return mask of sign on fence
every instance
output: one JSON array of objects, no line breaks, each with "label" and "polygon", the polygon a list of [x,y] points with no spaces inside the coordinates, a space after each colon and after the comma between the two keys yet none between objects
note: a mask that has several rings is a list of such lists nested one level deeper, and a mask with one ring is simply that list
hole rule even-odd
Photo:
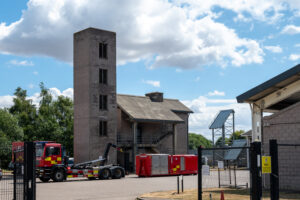
[{"label": "sign on fence", "polygon": [[203,165],[202,168],[202,175],[208,175],[209,177],[210,173],[210,169],[209,165]]},{"label": "sign on fence", "polygon": [[271,156],[262,156],[262,173],[265,174],[270,174],[271,172]]},{"label": "sign on fence", "polygon": [[224,162],[222,161],[218,161],[218,168],[220,169],[224,169]]}]

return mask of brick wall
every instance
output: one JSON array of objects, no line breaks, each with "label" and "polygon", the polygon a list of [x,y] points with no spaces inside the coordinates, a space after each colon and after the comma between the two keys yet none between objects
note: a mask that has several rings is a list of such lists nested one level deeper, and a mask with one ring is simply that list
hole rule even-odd
[{"label": "brick wall", "polygon": [[[264,148],[263,146],[264,154],[269,155],[269,143],[268,145],[270,139],[276,139],[278,144],[300,144],[300,103],[297,103],[281,111],[270,116],[264,118],[263,138]],[[282,189],[296,190],[300,190],[300,147],[287,147],[279,146],[278,149],[279,169],[280,187]],[[269,179],[266,175],[266,186],[269,187]]]}]

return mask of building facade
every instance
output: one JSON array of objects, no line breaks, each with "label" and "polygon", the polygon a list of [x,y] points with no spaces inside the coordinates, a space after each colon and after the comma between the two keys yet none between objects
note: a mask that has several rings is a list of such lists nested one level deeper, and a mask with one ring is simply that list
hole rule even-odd
[{"label": "building facade", "polygon": [[189,114],[193,112],[176,99],[164,99],[163,93],[157,92],[150,93],[143,96],[121,95],[116,95],[116,33],[92,28],[89,28],[74,34],[74,158],[76,163],[96,159],[103,155],[106,145],[110,142],[123,148],[124,152],[119,152],[111,150],[109,154],[109,163],[119,164],[125,167],[129,171],[134,170],[135,162],[135,156],[140,153],[155,153],[186,154],[188,151],[188,120]]},{"label": "building facade", "polygon": [[[300,144],[300,102],[297,103],[282,110],[270,116],[264,117],[263,138],[263,142],[264,152],[267,156],[269,153],[269,139],[276,139],[278,144]],[[300,146],[296,147],[286,146],[278,146],[279,176],[280,189],[295,190],[300,190],[300,158],[299,160],[300,152]],[[269,186],[269,181],[266,181],[267,186]],[[266,177],[268,180],[269,178],[267,175]]]},{"label": "building facade", "polygon": [[[117,131],[117,113],[116,90],[116,33],[92,28],[89,28],[74,34],[74,120],[74,156],[76,163],[99,158],[103,153],[107,143],[116,141]],[[116,161],[117,153],[111,150],[109,156],[112,162]]]}]

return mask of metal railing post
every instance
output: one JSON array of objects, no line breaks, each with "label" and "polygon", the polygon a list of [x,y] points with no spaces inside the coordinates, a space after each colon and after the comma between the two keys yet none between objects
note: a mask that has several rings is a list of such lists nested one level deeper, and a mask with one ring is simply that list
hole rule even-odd
[{"label": "metal railing post", "polygon": [[277,140],[270,140],[269,143],[269,150],[271,158],[271,167],[270,186],[270,194],[271,200],[279,200],[279,182],[278,157],[278,147]]},{"label": "metal railing post", "polygon": [[202,148],[200,145],[198,148],[198,200],[202,200]]},{"label": "metal railing post", "polygon": [[251,160],[250,165],[251,163],[250,170],[251,175],[250,182],[250,190],[251,200],[261,200],[262,192],[262,187],[261,168],[261,143],[259,142],[254,142],[250,144]]},{"label": "metal railing post", "polygon": [[177,194],[181,193],[180,192],[180,188],[179,183],[180,185],[179,180],[179,176],[177,176]]}]

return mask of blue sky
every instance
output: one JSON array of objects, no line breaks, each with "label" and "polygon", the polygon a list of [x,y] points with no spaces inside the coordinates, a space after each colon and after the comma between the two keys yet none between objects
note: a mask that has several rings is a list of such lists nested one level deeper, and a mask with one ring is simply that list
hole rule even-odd
[{"label": "blue sky", "polygon": [[39,89],[38,85],[42,81],[56,95],[64,95],[72,97],[73,79],[72,52],[72,41],[73,33],[90,26],[117,32],[117,92],[124,94],[143,95],[148,92],[155,91],[163,91],[166,97],[179,99],[194,111],[190,118],[190,131],[204,134],[209,137],[208,125],[219,110],[233,108],[236,112],[237,129],[242,129],[246,130],[250,128],[250,112],[249,105],[235,103],[235,97],[242,93],[284,71],[300,63],[300,2],[292,0],[244,1],[235,0],[229,1],[222,1],[212,0],[207,2],[187,0],[169,1],[162,0],[144,1],[138,1],[129,0],[125,2],[93,0],[89,1],[75,0],[56,0],[52,1],[40,0],[22,1],[21,0],[1,1],[0,12],[0,85],[0,107],[11,106],[14,90],[19,86],[27,90],[31,99],[37,100]]}]

